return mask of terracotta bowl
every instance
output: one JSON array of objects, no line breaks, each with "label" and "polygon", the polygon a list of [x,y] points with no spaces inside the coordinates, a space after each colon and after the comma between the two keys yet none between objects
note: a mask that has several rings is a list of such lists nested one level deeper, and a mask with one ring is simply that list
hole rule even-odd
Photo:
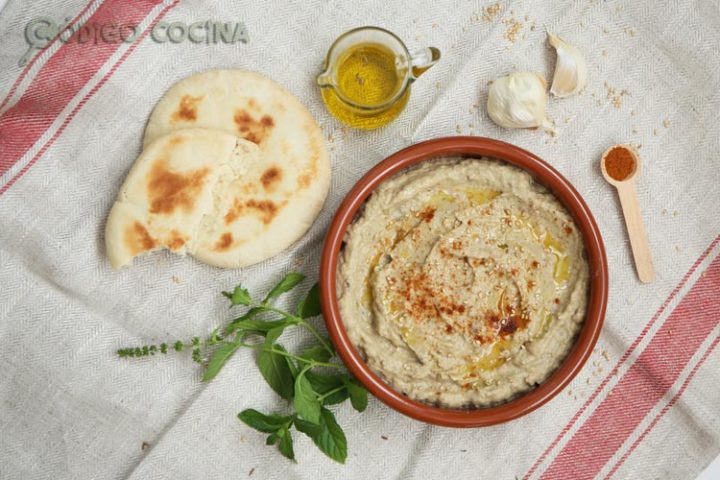
[{"label": "terracotta bowl", "polygon": [[[481,137],[457,136],[436,139],[413,145],[390,156],[370,170],[352,189],[341,204],[329,228],[323,249],[320,273],[320,283],[322,310],[330,337],[342,359],[350,371],[373,395],[392,408],[415,419],[434,424],[455,427],[481,427],[508,421],[529,413],[548,402],[569,384],[590,356],[598,338],[603,324],[608,294],[608,271],[604,245],[596,223],[588,207],[574,187],[550,165],[532,153],[505,142]],[[406,168],[434,158],[447,156],[476,157],[485,156],[503,160],[528,172],[541,184],[547,187],[568,209],[583,235],[591,274],[588,308],[585,321],[571,350],[557,370],[543,383],[534,389],[498,406],[470,409],[455,409],[443,408],[415,401],[395,390],[370,369],[349,338],[342,320],[336,296],[336,277],[338,258],[346,231],[360,208],[376,187],[385,180]]]}]

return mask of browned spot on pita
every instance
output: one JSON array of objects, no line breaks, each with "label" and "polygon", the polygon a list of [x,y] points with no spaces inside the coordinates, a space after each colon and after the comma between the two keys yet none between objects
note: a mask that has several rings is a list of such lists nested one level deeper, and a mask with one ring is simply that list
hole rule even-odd
[{"label": "browned spot on pita", "polygon": [[228,249],[232,246],[233,240],[232,234],[229,232],[224,232],[220,237],[216,243],[214,247],[216,251],[223,251]]},{"label": "browned spot on pita", "polygon": [[243,210],[243,204],[236,199],[235,198],[233,204],[227,212],[224,218],[226,225],[233,223],[241,214]]},{"label": "browned spot on pita", "polygon": [[250,209],[255,211],[255,213],[259,215],[263,223],[268,224],[272,221],[281,207],[274,202],[270,200],[257,200],[251,199],[246,202],[246,206]]},{"label": "browned spot on pita", "polygon": [[248,107],[256,111],[259,110],[259,107],[255,99],[253,98],[249,98],[248,101]]},{"label": "browned spot on pita", "polygon": [[266,191],[271,191],[275,189],[277,185],[282,179],[282,170],[276,166],[272,166],[265,170],[262,175],[260,179],[263,186]]},{"label": "browned spot on pita", "polygon": [[194,97],[189,95],[184,95],[181,99],[177,111],[172,114],[171,122],[183,121],[188,122],[195,121],[197,118],[197,107],[203,97],[203,96]]},{"label": "browned spot on pita", "polygon": [[317,165],[319,156],[317,153],[313,153],[311,161],[309,166],[298,176],[297,183],[298,189],[304,189],[309,187],[313,180],[317,177],[318,173],[318,167]]},{"label": "browned spot on pita", "polygon": [[298,177],[297,182],[297,186],[300,190],[308,188],[312,182],[318,175],[318,165],[320,157],[321,146],[316,134],[307,124],[303,127],[310,141],[311,158],[308,166]]},{"label": "browned spot on pita", "polygon": [[184,173],[178,173],[170,171],[165,160],[159,160],[153,165],[148,176],[148,195],[151,213],[160,214],[169,214],[180,208],[187,212],[191,212],[195,205],[196,198],[201,192],[205,178],[210,171],[207,167]]},{"label": "browned spot on pita", "polygon": [[254,183],[244,183],[240,188],[242,192],[243,193],[248,195],[257,193],[259,189],[258,187],[259,186]]},{"label": "browned spot on pita", "polygon": [[259,144],[266,138],[274,126],[274,121],[272,117],[268,115],[264,115],[258,121],[247,112],[243,110],[237,110],[234,116],[234,120],[238,132],[241,137],[254,143]]},{"label": "browned spot on pita", "polygon": [[304,189],[308,187],[312,181],[313,175],[312,175],[308,173],[302,173],[298,178],[297,185],[299,189]]},{"label": "browned spot on pita", "polygon": [[167,145],[166,149],[171,149],[183,143],[187,140],[187,137],[183,136],[179,134],[175,134],[172,138],[167,141]]},{"label": "browned spot on pita", "polygon": [[125,236],[125,244],[132,255],[137,255],[140,253],[153,249],[156,245],[156,241],[151,236],[144,225],[137,221],[136,221],[126,229]]},{"label": "browned spot on pita", "polygon": [[261,200],[251,199],[243,202],[235,198],[233,206],[229,209],[224,218],[226,224],[230,224],[246,212],[251,213],[258,216],[263,223],[267,225],[272,221],[279,211],[287,202],[283,202],[279,205],[271,200]]},{"label": "browned spot on pita", "polygon": [[176,230],[172,230],[168,239],[167,240],[166,244],[169,249],[176,251],[183,247],[186,243],[186,239],[178,232]]}]

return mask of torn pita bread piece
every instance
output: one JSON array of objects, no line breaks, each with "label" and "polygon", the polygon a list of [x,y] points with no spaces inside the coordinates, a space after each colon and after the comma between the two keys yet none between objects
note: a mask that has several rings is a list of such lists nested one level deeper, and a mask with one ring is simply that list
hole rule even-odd
[{"label": "torn pita bread piece", "polygon": [[198,244],[206,244],[208,239],[202,238],[203,233],[207,233],[207,219],[220,214],[217,208],[230,185],[248,171],[248,165],[256,164],[257,146],[226,132],[203,129],[187,129],[160,137],[145,148],[131,169],[112,208],[107,221],[105,237],[107,254],[113,267],[119,268],[131,262],[133,258],[141,254],[161,249],[167,249],[180,254],[196,254]]},{"label": "torn pita bread piece", "polygon": [[247,162],[245,174],[230,184],[226,196],[218,197],[217,204],[221,214],[205,220],[193,255],[204,262],[226,267],[237,267],[258,262],[281,252],[305,234],[321,210],[329,189],[331,171],[322,133],[309,111],[291,94],[277,83],[257,73],[240,70],[210,70],[182,80],[169,89],[152,112],[145,131],[146,144],[167,133],[197,127],[219,130],[241,137],[257,145],[259,152],[256,162]]}]

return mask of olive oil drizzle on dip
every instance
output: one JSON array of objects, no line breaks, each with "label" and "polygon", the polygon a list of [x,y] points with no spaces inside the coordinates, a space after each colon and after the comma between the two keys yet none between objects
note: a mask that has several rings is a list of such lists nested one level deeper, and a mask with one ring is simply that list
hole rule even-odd
[{"label": "olive oil drizzle on dip", "polygon": [[452,407],[489,405],[507,400],[544,380],[557,367],[569,348],[585,314],[588,276],[581,235],[562,205],[523,171],[493,160],[428,161],[420,167],[400,174],[379,186],[349,230],[338,276],[341,315],[352,340],[364,354],[370,366],[395,387],[415,399]]}]

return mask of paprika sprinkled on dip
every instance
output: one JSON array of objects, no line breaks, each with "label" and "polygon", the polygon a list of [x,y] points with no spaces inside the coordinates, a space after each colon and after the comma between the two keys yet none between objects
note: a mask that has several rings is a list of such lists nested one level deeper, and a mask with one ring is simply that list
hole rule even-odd
[{"label": "paprika sprinkled on dip", "polygon": [[527,173],[506,163],[489,159],[437,159],[405,171],[379,185],[349,229],[338,266],[337,284],[338,302],[347,333],[370,367],[398,390],[416,400],[448,407],[480,407],[501,403],[531,389],[546,379],[559,365],[571,347],[585,317],[589,278],[582,237],[571,217],[558,200]]}]

